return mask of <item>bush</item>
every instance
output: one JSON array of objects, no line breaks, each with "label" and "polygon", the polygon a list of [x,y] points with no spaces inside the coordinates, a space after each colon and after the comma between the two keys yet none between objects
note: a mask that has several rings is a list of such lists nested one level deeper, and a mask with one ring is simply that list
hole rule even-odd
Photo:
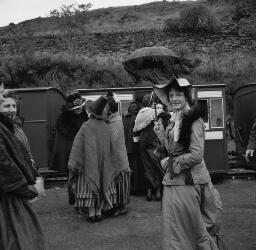
[{"label": "bush", "polygon": [[210,32],[216,31],[218,25],[217,24],[217,20],[214,15],[214,14],[209,8],[204,5],[200,4],[199,4],[192,6],[181,11],[180,16],[180,26],[182,30],[189,31]]},{"label": "bush", "polygon": [[41,54],[16,56],[5,58],[1,58],[2,64],[0,70],[6,77],[6,86],[10,88],[49,86],[60,88],[62,91],[67,92],[75,88],[88,88],[111,87],[121,87],[134,85],[131,79],[123,68],[121,61],[122,61],[122,57],[114,56],[101,56],[89,57],[77,55],[73,56],[63,53],[54,55],[48,54]]},{"label": "bush", "polygon": [[166,20],[164,26],[164,30],[167,31],[178,31],[180,28],[180,22],[179,18],[170,18]]},{"label": "bush", "polygon": [[251,36],[255,39],[256,37],[256,16],[249,19],[247,19],[245,18],[240,20],[239,25],[239,29],[242,34],[245,34]]}]

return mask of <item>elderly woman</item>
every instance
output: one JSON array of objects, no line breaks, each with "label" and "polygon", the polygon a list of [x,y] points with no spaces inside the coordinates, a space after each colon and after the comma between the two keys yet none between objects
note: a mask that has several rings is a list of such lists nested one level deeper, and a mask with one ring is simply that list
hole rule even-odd
[{"label": "elderly woman", "polygon": [[13,122],[14,135],[16,136],[18,140],[23,146],[22,148],[27,159],[28,160],[30,161],[31,169],[33,171],[33,175],[34,177],[38,177],[39,175],[36,170],[35,162],[33,157],[31,151],[30,145],[27,137],[22,128],[22,123],[20,118],[17,114],[19,109],[20,102],[19,104],[19,97],[16,92],[12,91],[4,91],[3,94],[3,98],[1,103],[0,104],[0,112],[5,113],[5,115],[9,117]]},{"label": "elderly woman", "polygon": [[[30,204],[30,200],[38,196],[37,190],[35,188],[35,179],[31,170],[31,162],[26,159],[26,152],[24,155],[24,146],[15,135],[14,120],[9,117],[7,112],[0,112],[0,249],[34,250],[35,249],[42,250],[46,249],[46,245],[41,227],[36,215]],[[0,105],[5,101],[0,92]]]},{"label": "elderly woman", "polygon": [[220,213],[222,206],[217,190],[215,190],[211,182],[211,179],[203,158],[204,150],[205,132],[203,118],[204,114],[199,107],[191,107],[192,102],[190,92],[191,86],[187,80],[182,78],[173,78],[169,83],[160,87],[155,87],[155,92],[164,104],[170,105],[173,110],[171,121],[165,131],[160,124],[156,124],[155,130],[168,152],[168,156],[161,161],[162,167],[167,170],[163,180],[164,187],[162,205],[163,229],[163,249],[189,250],[196,249],[219,249],[215,240],[219,232],[219,223]]}]

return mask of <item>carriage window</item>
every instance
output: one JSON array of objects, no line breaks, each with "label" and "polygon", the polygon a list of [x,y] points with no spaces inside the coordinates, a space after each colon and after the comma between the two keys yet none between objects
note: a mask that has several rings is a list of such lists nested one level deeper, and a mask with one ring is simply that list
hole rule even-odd
[{"label": "carriage window", "polygon": [[211,128],[223,128],[224,124],[223,117],[223,99],[219,98],[220,99],[211,99],[210,103],[211,121]]},{"label": "carriage window", "polygon": [[122,101],[120,102],[119,103],[119,113],[122,117],[126,116],[128,112],[128,108],[130,104],[132,101]]},{"label": "carriage window", "polygon": [[203,108],[204,117],[203,118],[206,130],[209,130],[209,125],[208,110],[208,100],[206,99],[198,99],[198,104],[202,106],[201,107]]}]

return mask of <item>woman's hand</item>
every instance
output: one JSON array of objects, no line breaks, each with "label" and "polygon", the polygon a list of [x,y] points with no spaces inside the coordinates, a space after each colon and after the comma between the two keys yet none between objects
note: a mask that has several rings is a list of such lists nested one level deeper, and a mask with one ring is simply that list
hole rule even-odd
[{"label": "woman's hand", "polygon": [[161,166],[166,172],[166,170],[169,166],[169,157],[167,157],[161,160]]},{"label": "woman's hand", "polygon": [[174,174],[179,175],[181,171],[179,159],[177,158],[175,158],[173,162],[173,170]]}]

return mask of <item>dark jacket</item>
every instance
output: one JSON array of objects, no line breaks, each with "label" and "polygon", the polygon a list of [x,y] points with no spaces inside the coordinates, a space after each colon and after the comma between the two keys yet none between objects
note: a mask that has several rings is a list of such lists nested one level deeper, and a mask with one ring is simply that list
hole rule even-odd
[{"label": "dark jacket", "polygon": [[133,130],[135,122],[136,117],[139,110],[139,106],[136,102],[132,102],[129,107],[128,109],[128,113],[123,120],[124,128],[125,141],[128,155],[129,154],[133,154],[138,152],[138,147],[137,143],[134,143],[133,138]]},{"label": "dark jacket", "polygon": [[256,148],[256,119],[255,119],[252,126],[249,137],[247,149],[250,150],[255,150]]},{"label": "dark jacket", "polygon": [[68,170],[68,161],[70,152],[72,147],[73,141],[82,124],[89,119],[85,110],[83,110],[81,114],[78,115],[71,111],[65,110],[63,110],[63,111],[58,118],[55,125],[56,129],[55,144],[54,151],[52,159],[50,166],[50,169],[57,171],[63,172],[67,172]]}]

